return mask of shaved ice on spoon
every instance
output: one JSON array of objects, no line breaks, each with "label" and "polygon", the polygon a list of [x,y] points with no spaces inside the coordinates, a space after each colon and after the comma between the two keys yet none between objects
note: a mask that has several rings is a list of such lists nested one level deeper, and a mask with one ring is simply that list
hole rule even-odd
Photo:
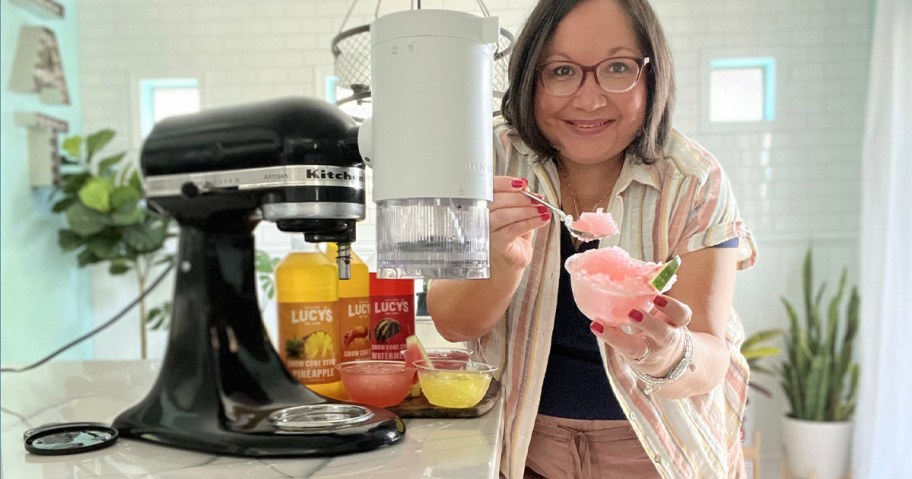
[{"label": "shaved ice on spoon", "polygon": [[[595,212],[587,212],[581,213],[579,219],[574,220],[572,216],[568,215],[564,218],[564,222],[571,234],[578,239],[584,241],[590,241],[592,237],[601,238],[617,234],[620,230],[613,217],[610,213],[604,212],[602,208],[598,208]],[[581,236],[578,232],[583,233],[587,233],[590,237],[588,238]]]}]

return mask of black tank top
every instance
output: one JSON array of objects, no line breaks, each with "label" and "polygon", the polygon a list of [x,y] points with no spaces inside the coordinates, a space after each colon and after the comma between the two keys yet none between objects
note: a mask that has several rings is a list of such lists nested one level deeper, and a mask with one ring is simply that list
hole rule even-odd
[{"label": "black tank top", "polygon": [[[602,364],[598,341],[589,329],[590,321],[578,308],[573,298],[569,274],[563,265],[567,258],[576,252],[566,226],[561,226],[561,269],[557,304],[549,358],[544,380],[539,407],[539,413],[564,418],[600,420],[620,420],[626,418],[610,386]],[[598,240],[581,244],[579,252],[597,248]]]}]

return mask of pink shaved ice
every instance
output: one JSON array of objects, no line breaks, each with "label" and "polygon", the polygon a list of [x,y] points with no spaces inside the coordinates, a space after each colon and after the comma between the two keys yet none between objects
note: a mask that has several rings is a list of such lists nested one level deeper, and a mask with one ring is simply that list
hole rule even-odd
[{"label": "pink shaved ice", "polygon": [[[571,285],[575,301],[582,312],[592,320],[598,320],[609,325],[620,326],[628,321],[628,314],[631,309],[647,310],[652,304],[652,300],[659,292],[649,283],[655,275],[664,266],[660,263],[646,262],[632,258],[626,251],[617,246],[590,250],[573,255],[564,263],[571,276]],[[675,278],[672,278],[665,287],[669,289]]]},{"label": "pink shaved ice", "polygon": [[613,217],[610,213],[604,212],[602,208],[598,208],[595,212],[585,212],[580,215],[579,219],[573,220],[568,220],[568,227],[572,225],[574,229],[590,233],[596,237],[607,237],[619,233],[620,230]]}]

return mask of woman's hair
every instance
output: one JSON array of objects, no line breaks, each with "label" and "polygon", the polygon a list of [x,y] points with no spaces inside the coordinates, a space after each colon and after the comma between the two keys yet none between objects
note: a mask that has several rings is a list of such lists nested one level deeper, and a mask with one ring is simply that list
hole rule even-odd
[{"label": "woman's hair", "polygon": [[[502,101],[502,113],[507,122],[517,130],[521,139],[540,157],[553,157],[558,153],[540,131],[534,116],[534,97],[538,89],[538,67],[557,26],[573,8],[586,1],[597,0],[540,0],[530,15],[514,46],[509,66],[510,83]],[[674,102],[674,77],[671,53],[659,22],[647,0],[612,0],[617,2],[629,15],[639,46],[650,60],[640,80],[647,82],[647,110],[641,130],[631,145],[632,151],[639,160],[649,164],[664,156],[662,152],[670,133],[670,125]]]}]

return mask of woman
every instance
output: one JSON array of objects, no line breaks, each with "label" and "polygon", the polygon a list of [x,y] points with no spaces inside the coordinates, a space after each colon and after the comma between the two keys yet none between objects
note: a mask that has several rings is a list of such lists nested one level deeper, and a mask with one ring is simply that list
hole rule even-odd
[{"label": "woman", "polygon": [[[735,271],[753,265],[756,253],[750,234],[743,226],[727,180],[715,159],[697,144],[670,128],[673,94],[672,62],[663,33],[647,0],[543,0],[536,6],[515,46],[510,68],[511,85],[503,102],[504,122],[496,126],[496,172],[491,217],[491,278],[483,281],[439,280],[430,284],[428,306],[440,334],[452,341],[476,340],[485,360],[501,365],[505,402],[501,474],[508,478],[658,477],[675,478],[737,477],[744,474],[738,431],[746,393],[747,367],[738,350],[744,332],[731,309]],[[641,260],[663,262],[679,254],[683,262],[673,289],[655,297],[653,309],[629,311],[633,331],[590,321],[576,308],[563,262],[574,252],[616,244]],[[621,234],[598,242],[580,244],[543,208],[519,193],[524,188],[540,194],[573,216],[604,207],[621,226]]]}]

